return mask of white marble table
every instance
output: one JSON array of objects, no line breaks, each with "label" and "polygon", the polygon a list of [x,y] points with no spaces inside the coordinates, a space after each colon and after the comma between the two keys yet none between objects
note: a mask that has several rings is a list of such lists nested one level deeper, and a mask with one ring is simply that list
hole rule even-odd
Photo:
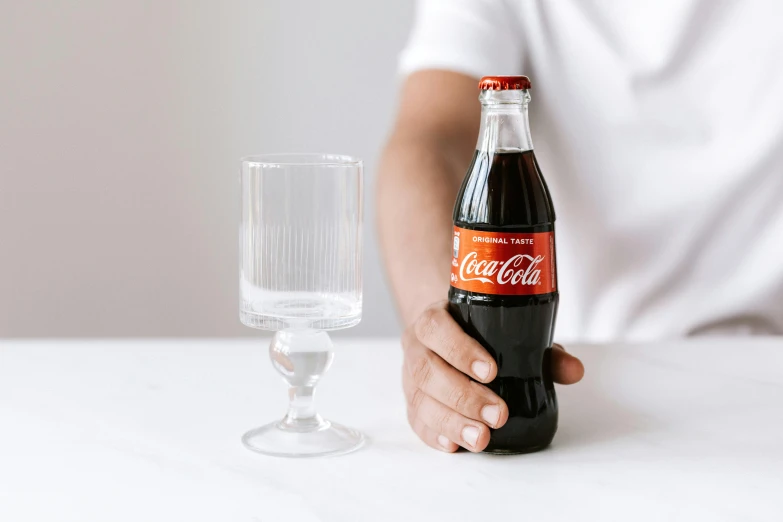
[{"label": "white marble table", "polygon": [[581,385],[558,389],[561,411],[560,429],[551,450],[517,457],[439,453],[420,444],[406,425],[398,375],[401,359],[396,341],[338,342],[337,358],[319,391],[322,414],[363,430],[372,440],[364,450],[344,457],[304,460],[273,459],[246,451],[239,442],[243,431],[283,414],[286,390],[268,362],[265,342],[221,340],[46,342],[0,341],[0,520],[4,522],[38,521],[419,521],[526,521],[579,520],[665,521],[783,521],[783,339],[704,340],[636,346],[570,346],[584,359],[588,374]]}]

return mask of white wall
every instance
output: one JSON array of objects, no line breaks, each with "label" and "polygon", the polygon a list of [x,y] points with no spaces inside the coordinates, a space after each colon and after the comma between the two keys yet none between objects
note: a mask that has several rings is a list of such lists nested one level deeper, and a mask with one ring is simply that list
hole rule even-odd
[{"label": "white wall", "polygon": [[378,154],[393,117],[396,90],[395,59],[405,40],[412,14],[412,0],[399,2],[258,0],[254,1],[92,0],[69,2],[0,0],[0,311],[0,336],[211,336],[254,335],[237,320],[237,159],[245,154],[280,151],[323,151],[356,155],[366,159],[366,193],[365,320],[347,335],[388,335],[399,329],[382,276],[374,236],[373,189]]}]

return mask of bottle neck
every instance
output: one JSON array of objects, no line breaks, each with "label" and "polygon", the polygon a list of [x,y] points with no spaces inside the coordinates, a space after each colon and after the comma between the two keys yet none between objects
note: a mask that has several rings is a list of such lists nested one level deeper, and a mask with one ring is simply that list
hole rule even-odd
[{"label": "bottle neck", "polygon": [[482,106],[482,120],[477,145],[478,150],[488,152],[519,152],[533,149],[528,120],[528,104],[531,98],[528,90],[483,90],[479,96]]}]

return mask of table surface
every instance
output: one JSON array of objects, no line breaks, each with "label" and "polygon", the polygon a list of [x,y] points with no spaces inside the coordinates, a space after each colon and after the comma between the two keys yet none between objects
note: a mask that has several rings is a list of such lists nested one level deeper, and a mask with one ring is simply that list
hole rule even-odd
[{"label": "table surface", "polygon": [[282,416],[286,406],[285,386],[269,364],[265,340],[76,341],[0,342],[0,521],[364,521],[591,520],[656,521],[783,520],[783,339],[704,339],[644,345],[570,346],[585,361],[586,377],[579,385],[558,388],[561,426],[550,450],[522,456],[496,456],[466,453],[446,454],[424,447],[407,427],[399,382],[400,354],[397,340],[337,340],[336,361],[319,388],[319,410],[327,417],[363,430],[371,438],[368,447],[347,456],[304,460],[270,458],[249,452],[239,443],[243,431]]}]

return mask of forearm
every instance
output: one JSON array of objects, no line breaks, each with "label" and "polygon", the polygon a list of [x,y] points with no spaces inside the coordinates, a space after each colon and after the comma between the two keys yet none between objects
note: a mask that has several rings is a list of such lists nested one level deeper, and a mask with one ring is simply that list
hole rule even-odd
[{"label": "forearm", "polygon": [[379,171],[377,202],[377,217],[381,248],[391,288],[396,298],[398,309],[404,324],[408,325],[430,304],[447,296],[450,272],[452,211],[461,180],[470,160],[471,150],[441,142],[433,137],[419,136],[395,136],[390,141],[384,152]]}]

